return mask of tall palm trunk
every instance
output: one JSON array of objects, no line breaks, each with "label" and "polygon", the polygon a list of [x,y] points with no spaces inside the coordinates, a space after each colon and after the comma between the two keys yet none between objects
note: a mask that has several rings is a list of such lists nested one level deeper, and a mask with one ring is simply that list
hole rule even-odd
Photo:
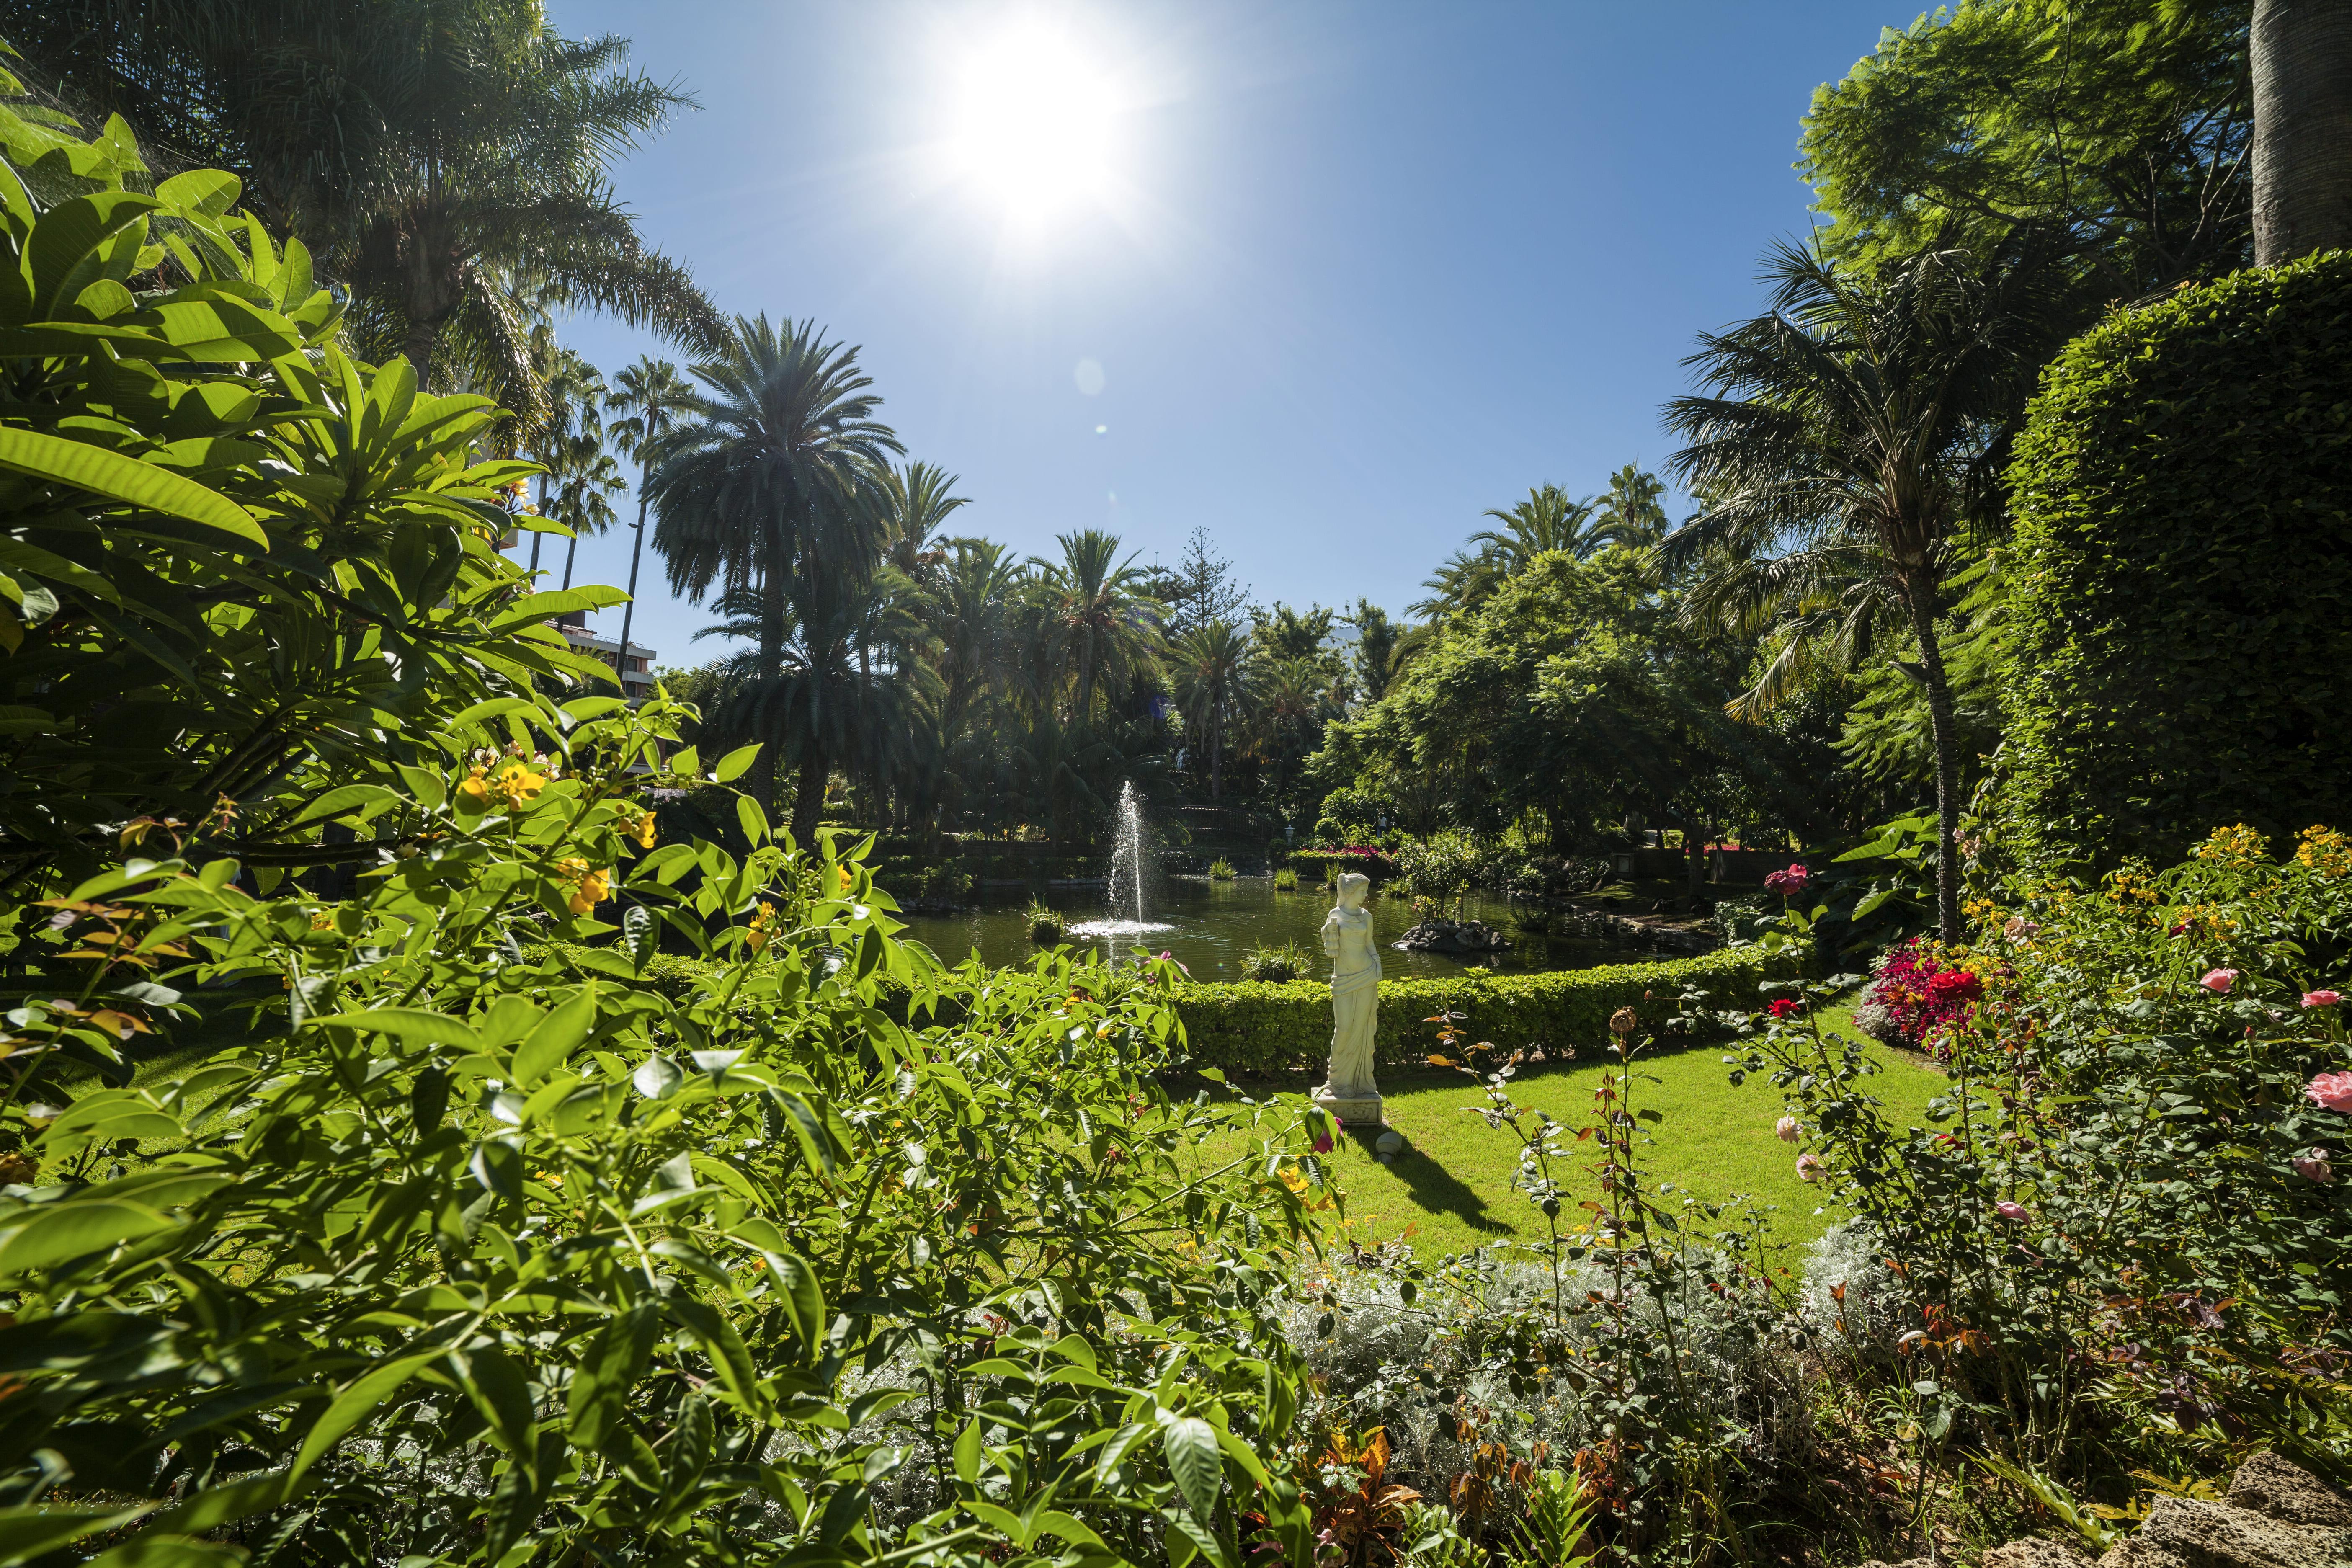
[{"label": "tall palm trunk", "polygon": [[818,853],[817,832],[830,772],[829,762],[813,735],[801,759],[790,827],[794,840],[805,853],[812,855]]},{"label": "tall palm trunk", "polygon": [[649,498],[641,478],[639,517],[635,525],[627,589],[628,598],[625,605],[621,634],[617,669],[621,677],[620,693],[625,700],[629,697],[627,677],[630,639]]},{"label": "tall palm trunk", "polygon": [[1212,708],[1211,742],[1212,763],[1211,770],[1212,801],[1217,801],[1221,795],[1221,780],[1223,703],[1222,699]]},{"label": "tall palm trunk", "polygon": [[1937,607],[1934,584],[1923,581],[1908,584],[1906,592],[1926,687],[1935,758],[1937,809],[1937,898],[1938,939],[1947,945],[1957,945],[1962,941],[1957,841],[1958,824],[1958,737],[1952,699],[1935,625]]},{"label": "tall palm trunk", "polygon": [[2254,0],[2250,37],[2250,60],[2253,96],[2252,194],[2256,264],[2276,266],[2324,249],[2352,246],[2352,0]]},{"label": "tall palm trunk", "polygon": [[[761,690],[772,694],[782,681],[784,589],[782,574],[772,565],[761,577],[761,605],[759,658]],[[760,754],[751,792],[772,822],[776,815],[783,736],[781,726],[772,726]]]},{"label": "tall palm trunk", "polygon": [[404,336],[402,352],[415,371],[420,391],[427,390],[428,372],[441,329],[439,322],[412,320]]}]

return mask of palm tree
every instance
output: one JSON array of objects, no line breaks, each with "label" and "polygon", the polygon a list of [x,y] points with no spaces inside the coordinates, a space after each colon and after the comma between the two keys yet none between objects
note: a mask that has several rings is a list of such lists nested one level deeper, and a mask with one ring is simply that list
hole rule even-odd
[{"label": "palm tree", "polygon": [[1251,679],[1248,636],[1234,622],[1220,619],[1197,627],[1171,645],[1165,657],[1179,710],[1185,715],[1188,728],[1207,745],[1210,755],[1211,798],[1214,801],[1221,795],[1222,762],[1225,728],[1249,697]]},{"label": "palm tree", "polygon": [[[504,428],[516,432],[520,451],[546,470],[535,478],[538,493],[535,510],[551,518],[551,493],[558,470],[568,463],[580,430],[599,421],[606,388],[596,368],[575,352],[562,348],[554,340],[551,323],[543,323],[531,333],[531,379],[538,389],[535,417],[509,422]],[[529,569],[537,573],[544,535],[534,532]]]},{"label": "palm tree", "polygon": [[[1499,530],[1482,530],[1470,538],[1471,550],[1458,552],[1423,584],[1431,596],[1409,607],[1413,615],[1434,618],[1474,610],[1505,582],[1524,573],[1538,555],[1562,551],[1581,561],[1614,543],[1645,545],[1656,542],[1640,504],[1663,489],[1656,482],[1630,465],[1612,479],[1607,504],[1593,498],[1576,500],[1555,484],[1534,487],[1527,498],[1507,510],[1491,509],[1485,515],[1505,525]],[[1640,485],[1645,479],[1652,493],[1644,499]]]},{"label": "palm tree", "polygon": [[2300,0],[2254,0],[2248,45],[2253,101],[2252,153],[2256,264],[2273,267],[2321,250],[2352,245],[2352,6]]},{"label": "palm tree", "polygon": [[[703,386],[681,408],[688,417],[663,441],[646,486],[656,515],[654,547],[664,558],[670,588],[698,602],[716,586],[723,595],[756,589],[764,600],[759,615],[730,617],[760,639],[755,659],[761,687],[779,688],[784,677],[787,636],[797,613],[788,606],[800,581],[840,576],[845,592],[870,577],[877,563],[880,478],[888,456],[903,452],[893,432],[872,417],[881,401],[856,365],[856,350],[826,341],[813,321],[775,326],[764,316],[738,319],[722,354],[689,367]],[[801,753],[800,792],[792,812],[795,835],[809,848],[825,788],[827,754],[821,745]],[[772,811],[777,793],[777,743],[761,754],[753,789]]]},{"label": "palm tree", "polygon": [[625,69],[625,39],[565,39],[547,23],[540,0],[59,0],[39,8],[39,37],[15,40],[52,56],[63,89],[93,107],[123,113],[147,142],[239,174],[250,207],[310,244],[326,277],[353,291],[351,330],[370,357],[404,353],[427,386],[445,387],[456,364],[516,383],[495,395],[509,407],[528,408],[528,317],[514,307],[518,296],[551,288],[567,305],[599,309],[707,351],[716,349],[725,324],[680,265],[646,246],[608,182],[611,165],[693,100],[676,88]]},{"label": "palm tree", "polygon": [[[640,462],[638,515],[634,529],[628,584],[620,639],[620,669],[626,670],[646,522],[650,498],[650,477],[657,449],[692,394],[675,364],[646,355],[617,374],[617,389],[607,396],[606,407],[622,416],[609,426],[614,445],[624,457],[633,457]],[[625,675],[621,693],[628,695]]]},{"label": "palm tree", "polygon": [[1671,530],[1670,521],[1662,502],[1665,486],[1655,477],[1630,462],[1611,476],[1607,488],[1597,500],[1591,536],[1603,542],[1642,550],[1654,547]]},{"label": "palm tree", "polygon": [[1006,547],[985,539],[965,538],[950,542],[947,559],[927,591],[927,615],[940,642],[939,666],[943,684],[942,722],[950,742],[979,696],[1003,679],[1007,655],[1008,611],[1022,569],[1009,558]]},{"label": "palm tree", "polygon": [[2032,239],[1990,261],[1957,251],[1931,251],[1874,277],[1845,272],[1792,246],[1779,247],[1766,269],[1773,292],[1769,312],[1723,333],[1707,335],[1692,359],[1707,393],[1670,402],[1665,424],[1686,441],[1672,466],[1708,504],[1660,547],[1665,563],[1711,566],[1690,597],[1691,614],[1733,628],[1777,627],[1783,646],[1768,680],[1783,683],[1806,658],[1857,657],[1874,627],[1906,625],[1917,647],[1936,748],[1940,936],[1960,941],[1958,868],[1952,850],[1958,816],[1958,730],[1937,626],[1959,536],[1996,516],[2006,449],[2047,348],[2057,277]]},{"label": "palm tree", "polygon": [[[882,647],[924,647],[929,640],[914,584],[887,565],[867,574],[816,571],[796,574],[781,604],[752,584],[728,590],[715,603],[722,619],[695,634],[740,640],[752,645],[721,660],[709,721],[721,732],[779,742],[801,762],[791,831],[803,847],[814,847],[828,779],[835,766],[879,773],[899,762],[905,739],[918,730],[918,709],[936,699],[938,679],[922,658],[877,662],[870,656]],[[766,650],[778,650],[772,666]]]},{"label": "palm tree", "polygon": [[613,457],[604,449],[601,429],[591,425],[581,429],[555,454],[549,477],[552,486],[542,507],[549,517],[571,530],[561,587],[569,590],[581,535],[602,534],[610,528],[616,515],[610,498],[626,488],[625,480]]},{"label": "palm tree", "polygon": [[918,460],[902,468],[885,468],[879,481],[885,514],[882,552],[888,563],[915,583],[929,584],[947,558],[949,544],[941,531],[954,511],[969,503],[968,499],[951,494],[958,478],[937,466]]},{"label": "palm tree", "polygon": [[1161,606],[1143,590],[1149,574],[1134,565],[1134,554],[1118,562],[1118,538],[1100,531],[1087,530],[1056,537],[1064,553],[1058,563],[1033,557],[1029,563],[1039,572],[1046,646],[1059,672],[1075,679],[1076,716],[1082,721],[1090,713],[1098,683],[1123,689],[1149,672],[1155,663]]},{"label": "palm tree", "polygon": [[[543,378],[545,415],[526,436],[525,451],[546,470],[539,478],[540,514],[570,529],[562,587],[570,587],[581,534],[604,532],[615,519],[609,497],[625,487],[618,468],[605,449],[602,414],[608,391],[597,369],[571,350],[556,349],[550,354]],[[531,567],[536,570],[541,535],[534,534]]]}]

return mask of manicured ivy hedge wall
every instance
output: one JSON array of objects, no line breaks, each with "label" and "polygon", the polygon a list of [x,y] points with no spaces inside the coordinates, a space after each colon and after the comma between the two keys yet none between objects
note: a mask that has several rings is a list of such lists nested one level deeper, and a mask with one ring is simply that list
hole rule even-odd
[{"label": "manicured ivy hedge wall", "polygon": [[[1703,990],[1716,1008],[1759,1006],[1759,981],[1796,976],[1801,964],[1793,953],[1774,958],[1749,945],[1683,959],[1524,974],[1389,979],[1381,984],[1375,1061],[1381,1071],[1423,1067],[1437,1040],[1432,1018],[1446,1008],[1461,1012],[1471,1038],[1507,1048],[1534,1044],[1595,1052],[1608,1045],[1607,1020],[1620,1006],[1633,1005],[1651,1026],[1664,1021],[1685,989]],[[1179,986],[1175,998],[1196,1062],[1234,1071],[1270,1072],[1320,1065],[1328,1056],[1332,1026],[1328,985],[1321,981],[1195,984]]]},{"label": "manicured ivy hedge wall", "polygon": [[2168,865],[2215,826],[2245,822],[2278,837],[2316,823],[2352,823],[2352,254],[2335,251],[2276,268],[2246,270],[2114,316],[2068,346],[2047,372],[2010,475],[2018,522],[2011,595],[2017,679],[2009,690],[2011,737],[2001,765],[2000,829],[2028,862],[2074,859],[2105,866],[2134,853]]}]

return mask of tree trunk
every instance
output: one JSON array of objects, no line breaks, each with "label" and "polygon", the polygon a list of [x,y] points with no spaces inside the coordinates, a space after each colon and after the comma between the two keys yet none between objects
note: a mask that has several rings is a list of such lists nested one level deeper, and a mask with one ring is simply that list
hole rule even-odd
[{"label": "tree trunk", "polygon": [[1685,820],[1685,862],[1687,895],[1696,903],[1702,899],[1705,880],[1706,828],[1703,816],[1694,811]]},{"label": "tree trunk", "polygon": [[2253,113],[2252,153],[2255,259],[2259,266],[2277,266],[2325,249],[2352,246],[2352,0],[2254,0],[2250,36]]},{"label": "tree trunk", "polygon": [[1222,714],[1213,714],[1211,742],[1212,758],[1211,779],[1213,802],[1219,800],[1221,792]]},{"label": "tree trunk", "polygon": [[625,605],[616,672],[620,679],[620,692],[625,700],[630,696],[627,679],[630,638],[642,551],[648,498],[641,488],[639,517],[635,525],[627,591],[629,597]]},{"label": "tree trunk", "polygon": [[[758,706],[763,710],[772,704],[781,679],[783,585],[781,573],[771,568],[763,573],[761,584],[761,615],[759,668],[762,700]],[[766,736],[753,776],[752,793],[772,823],[776,819],[782,737],[779,731]]]},{"label": "tree trunk", "polygon": [[1906,593],[1927,689],[1936,763],[1937,829],[1937,906],[1939,940],[1948,946],[1957,946],[1962,939],[1959,900],[1959,873],[1956,844],[1958,824],[1958,737],[1949,688],[1935,626],[1934,588],[1920,584]]},{"label": "tree trunk", "polygon": [[404,337],[402,352],[415,372],[420,391],[426,389],[430,364],[441,328],[437,322],[412,320]]},{"label": "tree trunk", "polygon": [[792,831],[794,841],[810,856],[820,852],[816,836],[831,769],[820,748],[813,742],[803,754],[792,815]]}]

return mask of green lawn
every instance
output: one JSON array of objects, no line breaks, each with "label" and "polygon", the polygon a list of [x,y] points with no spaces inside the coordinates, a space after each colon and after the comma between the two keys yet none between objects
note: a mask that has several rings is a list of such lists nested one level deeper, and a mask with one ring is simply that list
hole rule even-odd
[{"label": "green lawn", "polygon": [[[1346,1205],[1343,1236],[1370,1243],[1402,1237],[1426,1259],[1490,1243],[1545,1235],[1544,1216],[1513,1186],[1520,1146],[1507,1130],[1493,1130],[1472,1110],[1486,1104],[1480,1084],[1458,1073],[1426,1073],[1382,1082],[1386,1120],[1411,1142],[1392,1165],[1380,1163],[1371,1147],[1378,1130],[1351,1131],[1334,1152]],[[1776,1138],[1772,1127],[1783,1111],[1778,1090],[1759,1078],[1734,1089],[1722,1058],[1730,1047],[1719,1045],[1672,1052],[1635,1064],[1661,1082],[1636,1082],[1634,1107],[1662,1112],[1664,1122],[1644,1125],[1653,1142],[1641,1152],[1651,1175],[1701,1201],[1721,1203],[1743,1194],[1769,1212],[1775,1241],[1783,1249],[1809,1242],[1843,1215],[1817,1212],[1821,1197],[1794,1175],[1794,1150]],[[1592,1092],[1604,1064],[1580,1061],[1522,1068],[1511,1089],[1517,1100],[1577,1128],[1593,1120]],[[1870,1086],[1899,1124],[1916,1125],[1944,1081],[1940,1075],[1872,1044],[1869,1053],[1885,1068]],[[1584,1156],[1575,1161],[1573,1205],[1598,1194]],[[1824,1012],[1824,1027],[1853,1034],[1846,1007]]]}]

